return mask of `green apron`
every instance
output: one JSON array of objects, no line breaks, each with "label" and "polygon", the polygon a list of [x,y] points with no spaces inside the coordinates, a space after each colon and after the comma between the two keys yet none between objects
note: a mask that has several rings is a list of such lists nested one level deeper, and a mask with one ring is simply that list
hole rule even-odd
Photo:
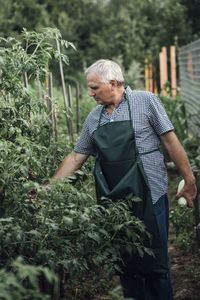
[{"label": "green apron", "polygon": [[[142,163],[141,156],[150,153],[148,152],[139,154],[136,144],[134,131],[133,127],[129,99],[126,93],[126,98],[128,106],[130,120],[113,122],[107,123],[102,126],[100,124],[103,108],[101,112],[97,129],[93,135],[94,142],[97,154],[94,171],[97,199],[99,204],[101,201],[101,197],[106,197],[112,200],[122,199],[131,193],[135,196],[141,198],[142,201],[133,203],[133,214],[144,222],[148,231],[152,236],[151,245],[149,239],[145,243],[145,247],[151,247],[154,253],[155,257],[151,255],[145,254],[143,258],[140,258],[139,254],[130,255],[126,254],[123,258],[125,265],[124,271],[130,273],[146,275],[152,273],[160,275],[166,274],[168,269],[166,260],[153,207],[151,194],[146,174]],[[159,150],[160,149],[156,149],[151,152]]]}]

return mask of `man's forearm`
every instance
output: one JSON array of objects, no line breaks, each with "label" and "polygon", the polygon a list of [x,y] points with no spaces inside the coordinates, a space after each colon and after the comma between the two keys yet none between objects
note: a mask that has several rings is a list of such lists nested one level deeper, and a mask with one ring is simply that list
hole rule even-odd
[{"label": "man's forearm", "polygon": [[161,140],[168,152],[170,157],[177,167],[180,173],[183,177],[185,181],[185,184],[183,188],[176,196],[178,198],[182,196],[186,198],[188,203],[188,206],[191,207],[193,206],[193,200],[194,200],[196,196],[197,190],[195,182],[195,178],[191,169],[186,153],[175,134],[173,132],[169,132],[161,136]]},{"label": "man's forearm", "polygon": [[161,136],[161,140],[167,150],[170,157],[175,164],[181,174],[185,180],[186,181],[190,181],[190,180],[194,181],[194,176],[191,169],[187,156],[184,149],[176,136],[173,132],[170,132],[165,135],[167,136]]},{"label": "man's forearm", "polygon": [[87,160],[88,156],[88,155],[81,154],[76,152],[72,151],[69,155],[65,157],[65,158],[57,170],[52,177],[52,179],[60,178],[64,178],[71,174],[82,167],[83,163]]}]

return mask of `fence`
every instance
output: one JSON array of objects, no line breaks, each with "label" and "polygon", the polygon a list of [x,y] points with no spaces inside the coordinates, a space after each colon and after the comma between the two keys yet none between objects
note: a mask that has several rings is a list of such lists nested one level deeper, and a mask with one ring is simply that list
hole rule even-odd
[{"label": "fence", "polygon": [[[199,118],[200,108],[200,39],[180,48],[179,53],[178,62],[179,60],[179,67],[180,89],[180,97],[184,100],[186,109],[188,123],[191,133],[198,133],[200,124]],[[194,207],[195,223],[197,243],[198,248],[200,248],[200,225],[199,202],[199,170],[194,171],[197,182],[198,190],[198,194],[194,202]]]},{"label": "fence", "polygon": [[179,67],[180,89],[180,94],[181,98],[185,101],[186,106],[186,110],[188,117],[188,122],[192,133],[197,133],[199,129],[200,121],[199,122],[200,104],[200,39],[180,48],[178,60],[179,60]]},{"label": "fence", "polygon": [[156,59],[151,57],[151,56],[145,59],[145,89],[156,94],[158,93],[158,91],[164,95],[168,95],[170,93],[173,98],[176,98],[177,94],[177,90],[176,59],[176,47],[172,45],[168,50],[166,46],[163,46],[160,53],[159,54],[159,73],[160,77],[159,84],[158,83],[157,72],[158,74],[158,67],[156,70]]}]

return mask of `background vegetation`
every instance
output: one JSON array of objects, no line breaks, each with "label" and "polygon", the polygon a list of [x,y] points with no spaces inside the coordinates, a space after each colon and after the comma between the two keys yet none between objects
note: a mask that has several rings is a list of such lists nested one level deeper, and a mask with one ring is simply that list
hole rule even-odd
[{"label": "background vegetation", "polygon": [[[144,58],[150,55],[156,58],[162,46],[166,46],[175,45],[179,47],[192,41],[200,37],[200,4],[198,0],[130,0],[126,1],[120,0],[60,0],[56,1],[50,0],[7,0],[9,1],[0,0],[0,36],[5,37],[11,36],[15,37],[21,34],[23,28],[37,31],[44,27],[55,27],[59,29],[64,39],[74,43],[78,52],[69,51],[70,61],[70,68],[65,69],[65,77],[68,82],[84,81],[83,76],[83,69],[99,58],[107,58],[119,60],[126,71],[132,70],[135,63],[137,66],[137,74],[132,73],[131,83],[134,83],[134,76],[138,76],[143,70]],[[58,79],[58,68],[54,63],[54,77]]]}]

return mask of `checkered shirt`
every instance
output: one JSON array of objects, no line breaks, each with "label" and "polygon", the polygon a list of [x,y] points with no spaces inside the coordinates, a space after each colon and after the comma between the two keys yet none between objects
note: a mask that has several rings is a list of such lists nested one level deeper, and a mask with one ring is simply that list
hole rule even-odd
[{"label": "checkered shirt", "polygon": [[[150,92],[144,91],[131,90],[130,87],[126,87],[126,92],[129,96],[133,127],[135,133],[136,143],[139,153],[148,152],[160,147],[160,140],[159,136],[174,129],[173,125],[171,123],[159,98]],[[166,168],[164,162],[163,154],[159,151],[156,151],[151,153],[143,155],[141,157],[148,180],[152,196],[153,203],[156,203],[161,196],[167,193],[168,185],[168,181]],[[96,156],[93,141],[93,133],[97,128],[101,111],[103,107],[102,105],[97,105],[89,114],[84,123],[81,135],[76,146],[73,150],[79,153]],[[124,98],[115,108],[111,115],[104,109],[101,118],[100,126],[110,122],[129,120],[128,104],[124,96]]]}]

